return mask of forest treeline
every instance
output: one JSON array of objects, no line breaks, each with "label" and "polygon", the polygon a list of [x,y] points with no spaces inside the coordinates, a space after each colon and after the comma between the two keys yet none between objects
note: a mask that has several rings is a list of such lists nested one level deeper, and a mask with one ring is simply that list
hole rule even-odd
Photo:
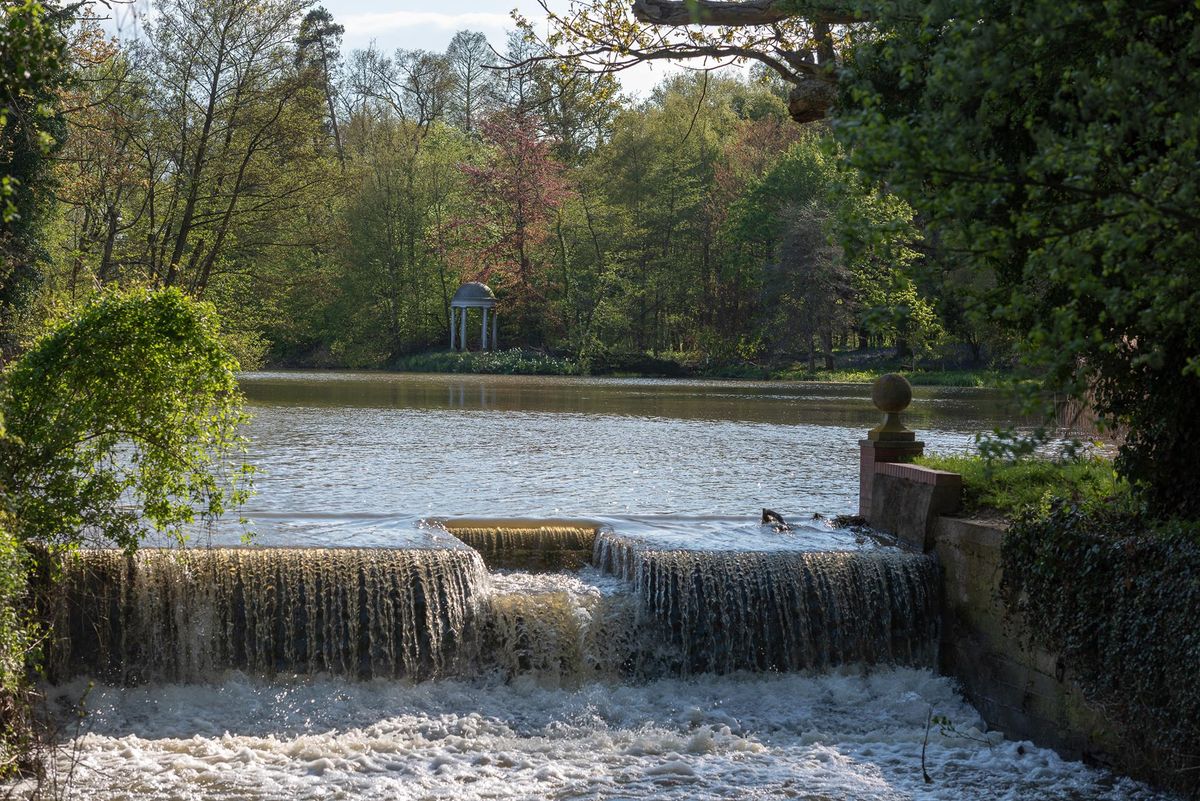
[{"label": "forest treeline", "polygon": [[711,363],[791,363],[833,368],[837,350],[886,347],[917,360],[950,343],[974,363],[1004,350],[998,334],[965,312],[970,286],[945,287],[952,270],[930,270],[907,204],[881,193],[846,166],[824,123],[800,126],[788,119],[785,88],[765,75],[747,79],[697,71],[667,78],[646,99],[627,99],[612,75],[595,75],[553,60],[516,32],[495,52],[482,34],[460,31],[445,52],[344,50],[336,18],[297,0],[163,0],[138,37],[115,42],[96,21],[73,25],[65,54],[66,84],[46,166],[54,192],[44,194],[27,236],[8,240],[4,296],[10,345],[108,286],[176,287],[219,308],[244,363],[380,368],[418,351],[448,348],[448,300],[463,280],[485,280],[500,297],[500,345],[539,349],[591,362],[622,354],[652,354]]}]

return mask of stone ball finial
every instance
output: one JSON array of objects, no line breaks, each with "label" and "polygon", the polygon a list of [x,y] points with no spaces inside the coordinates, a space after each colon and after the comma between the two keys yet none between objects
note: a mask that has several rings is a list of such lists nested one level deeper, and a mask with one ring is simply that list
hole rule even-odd
[{"label": "stone ball finial", "polygon": [[872,390],[872,400],[875,406],[886,415],[882,424],[868,432],[868,439],[878,441],[915,441],[915,434],[904,426],[900,418],[900,413],[908,407],[912,399],[912,389],[910,383],[901,375],[890,373],[880,377],[874,382]]},{"label": "stone ball finial", "polygon": [[872,390],[872,400],[877,409],[886,413],[898,413],[904,411],[912,401],[912,388],[908,380],[899,374],[890,373],[881,376],[874,382]]}]

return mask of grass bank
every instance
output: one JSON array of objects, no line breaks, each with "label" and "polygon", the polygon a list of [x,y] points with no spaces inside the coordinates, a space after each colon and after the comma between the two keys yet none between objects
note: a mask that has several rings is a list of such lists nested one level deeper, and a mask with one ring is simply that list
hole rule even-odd
[{"label": "grass bank", "polygon": [[1040,507],[1050,498],[1055,496],[1080,502],[1092,502],[1107,498],[1128,496],[1129,485],[1117,476],[1111,461],[1102,457],[1093,457],[1073,460],[1027,459],[1016,461],[989,461],[977,456],[950,456],[931,454],[917,458],[917,464],[961,474],[963,478],[963,506],[967,514],[983,514],[1013,517],[1027,509]]},{"label": "grass bank", "polygon": [[511,349],[491,352],[469,352],[437,351],[403,357],[388,366],[392,369],[405,372],[432,373],[462,373],[518,375],[581,375],[581,368],[578,362],[568,358],[554,356],[528,350]]},{"label": "grass bank", "polygon": [[896,365],[881,364],[877,366],[812,371],[796,366],[765,366],[748,363],[718,363],[688,355],[606,354],[584,359],[515,348],[494,352],[470,352],[434,351],[402,357],[389,364],[388,369],[408,372],[528,375],[603,376],[729,379],[734,380],[769,380],[869,384],[885,372],[902,372],[914,386],[996,387],[1004,384],[1007,374],[999,371],[970,369],[901,371]]},{"label": "grass bank", "polygon": [[780,380],[870,384],[882,374],[888,372],[898,372],[903,375],[915,386],[992,387],[1002,386],[1007,377],[1007,373],[991,370],[974,370],[970,369],[952,370],[911,371],[896,368],[892,369],[867,369],[823,370],[814,371],[790,369],[775,370],[770,373],[769,379]]}]

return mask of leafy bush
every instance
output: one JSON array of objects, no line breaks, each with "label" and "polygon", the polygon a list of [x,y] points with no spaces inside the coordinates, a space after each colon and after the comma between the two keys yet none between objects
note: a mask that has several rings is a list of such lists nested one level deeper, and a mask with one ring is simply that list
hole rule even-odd
[{"label": "leafy bush", "polygon": [[245,498],[249,467],[227,463],[244,442],[238,430],[243,418],[235,374],[237,364],[224,349],[214,309],[173,290],[102,294],[73,318],[51,330],[9,368],[0,398],[9,433],[0,443],[0,479],[6,489],[18,540],[71,545],[87,534],[98,535],[122,547],[133,548],[151,528],[174,533],[197,516],[213,518]]},{"label": "leafy bush", "polygon": [[916,463],[932,468],[961,474],[963,478],[963,507],[967,513],[993,512],[1012,517],[1026,508],[1039,506],[1049,495],[1085,500],[1094,500],[1129,493],[1128,485],[1116,475],[1112,461],[1099,457],[1070,460],[1056,460],[1033,458],[1011,461],[988,460],[977,456],[930,455],[917,458]]},{"label": "leafy bush", "polygon": [[1200,523],[1175,521],[1151,524],[1134,505],[1093,501],[1081,503],[1056,500],[1021,513],[1008,530],[1003,546],[1003,591],[1009,607],[1022,615],[1036,644],[1058,654],[1088,698],[1121,727],[1134,752],[1142,756],[1146,772],[1184,791],[1200,792],[1200,684],[1196,675],[1200,654]]}]

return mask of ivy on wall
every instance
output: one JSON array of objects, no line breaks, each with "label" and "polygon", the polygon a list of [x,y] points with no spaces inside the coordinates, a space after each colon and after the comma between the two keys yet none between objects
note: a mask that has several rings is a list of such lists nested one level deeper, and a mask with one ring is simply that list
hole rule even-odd
[{"label": "ivy on wall", "polygon": [[1200,797],[1200,523],[1152,523],[1129,503],[1056,501],[1017,515],[1004,541],[1002,590],[1009,607],[1023,616],[1036,645],[1057,653],[1090,701],[1121,727],[1128,741],[1141,750],[1144,764],[1160,781]]}]

